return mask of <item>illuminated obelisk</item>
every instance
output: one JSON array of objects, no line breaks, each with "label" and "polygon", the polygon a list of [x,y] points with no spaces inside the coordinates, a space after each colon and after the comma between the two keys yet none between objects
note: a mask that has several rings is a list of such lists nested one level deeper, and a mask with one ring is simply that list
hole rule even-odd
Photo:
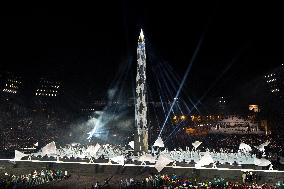
[{"label": "illuminated obelisk", "polygon": [[142,30],[142,28],[138,39],[137,54],[137,65],[136,86],[135,117],[136,130],[134,142],[134,151],[139,152],[148,152],[148,133],[147,120],[147,116],[146,89],[146,61],[145,42],[144,35]]}]

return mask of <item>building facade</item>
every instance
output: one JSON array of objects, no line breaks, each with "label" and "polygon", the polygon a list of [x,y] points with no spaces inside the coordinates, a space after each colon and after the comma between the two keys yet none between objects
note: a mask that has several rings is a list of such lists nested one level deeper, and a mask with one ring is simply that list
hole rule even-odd
[{"label": "building facade", "polygon": [[33,106],[35,110],[40,111],[44,111],[49,110],[53,111],[57,104],[59,95],[61,92],[61,87],[62,87],[60,82],[56,80],[42,77],[43,78],[40,78],[35,87],[33,95],[34,95],[34,99]]},{"label": "building facade", "polygon": [[282,65],[272,71],[267,73],[264,77],[264,79],[266,87],[266,91],[269,96],[270,97],[283,100],[284,94],[284,64],[282,64]]}]

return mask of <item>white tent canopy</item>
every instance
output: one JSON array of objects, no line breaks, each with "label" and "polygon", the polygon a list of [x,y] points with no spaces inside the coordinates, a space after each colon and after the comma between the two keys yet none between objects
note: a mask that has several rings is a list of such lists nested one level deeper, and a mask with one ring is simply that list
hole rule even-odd
[{"label": "white tent canopy", "polygon": [[134,141],[130,141],[128,145],[133,149],[134,149]]},{"label": "white tent canopy", "polygon": [[192,144],[195,149],[201,145],[203,143],[199,141],[196,141],[193,143]]},{"label": "white tent canopy", "polygon": [[257,158],[254,159],[254,164],[258,166],[267,166],[271,164],[272,163],[268,160],[264,158],[259,159]]},{"label": "white tent canopy", "polygon": [[246,151],[244,152],[248,152],[252,151],[251,147],[248,145],[244,143],[241,143],[239,147],[239,150]]},{"label": "white tent canopy", "polygon": [[15,158],[13,159],[17,160],[21,160],[23,157],[27,156],[29,156],[19,151],[15,150]]},{"label": "white tent canopy", "polygon": [[214,163],[214,161],[209,152],[206,152],[202,158],[196,163],[195,167],[200,167],[211,164],[212,163]]},{"label": "white tent canopy", "polygon": [[42,156],[54,154],[57,154],[56,147],[56,145],[54,141],[48,144],[42,148]]},{"label": "white tent canopy", "polygon": [[164,155],[162,155],[164,154],[160,155],[155,165],[156,170],[159,172],[170,163],[174,161],[168,158]]},{"label": "white tent canopy", "polygon": [[156,146],[162,148],[164,147],[164,143],[161,137],[158,137],[158,138],[155,142],[153,146]]}]

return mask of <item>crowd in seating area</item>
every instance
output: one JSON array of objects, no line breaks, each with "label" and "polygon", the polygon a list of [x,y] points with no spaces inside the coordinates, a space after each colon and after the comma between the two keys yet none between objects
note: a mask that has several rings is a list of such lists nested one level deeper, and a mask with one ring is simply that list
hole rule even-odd
[{"label": "crowd in seating area", "polygon": [[283,181],[273,184],[269,183],[259,184],[256,181],[256,176],[248,172],[243,174],[245,175],[242,182],[228,181],[222,178],[215,178],[211,180],[203,180],[201,181],[195,178],[180,177],[176,175],[165,175],[159,174],[155,175],[151,175],[148,177],[141,179],[136,179],[130,178],[126,179],[122,179],[118,185],[110,184],[108,183],[110,179],[108,179],[103,183],[96,182],[95,184],[91,186],[91,189],[104,188],[108,188],[131,189],[173,189],[177,188],[177,189],[181,188],[188,189],[207,189],[212,188],[225,189],[257,189],[261,188],[266,189],[284,189]]},{"label": "crowd in seating area", "polygon": [[68,179],[70,176],[67,171],[63,171],[59,169],[46,169],[39,171],[35,171],[25,175],[20,175],[16,176],[16,175],[6,173],[0,177],[0,189],[15,189],[30,188],[47,183],[51,182],[58,181],[65,179]]},{"label": "crowd in seating area", "polygon": [[0,113],[0,139],[0,151],[7,151],[19,150],[28,147],[34,147],[34,144],[38,142],[39,144],[44,145],[48,143],[53,141],[57,141],[66,135],[66,130],[68,130],[70,124],[73,120],[71,116],[67,114],[63,114],[51,112],[39,112],[25,106],[19,103],[13,102],[1,102]]}]

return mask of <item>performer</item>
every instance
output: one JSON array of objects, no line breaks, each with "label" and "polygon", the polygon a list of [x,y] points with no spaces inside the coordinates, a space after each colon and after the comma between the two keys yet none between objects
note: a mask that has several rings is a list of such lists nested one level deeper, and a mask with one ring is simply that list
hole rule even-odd
[{"label": "performer", "polygon": [[246,179],[246,173],[244,172],[243,171],[242,178],[243,183],[245,183]]},{"label": "performer", "polygon": [[274,165],[270,164],[269,170],[273,170],[273,166]]},{"label": "performer", "polygon": [[217,169],[216,162],[214,162],[213,165],[212,169],[213,167],[213,169]]}]

